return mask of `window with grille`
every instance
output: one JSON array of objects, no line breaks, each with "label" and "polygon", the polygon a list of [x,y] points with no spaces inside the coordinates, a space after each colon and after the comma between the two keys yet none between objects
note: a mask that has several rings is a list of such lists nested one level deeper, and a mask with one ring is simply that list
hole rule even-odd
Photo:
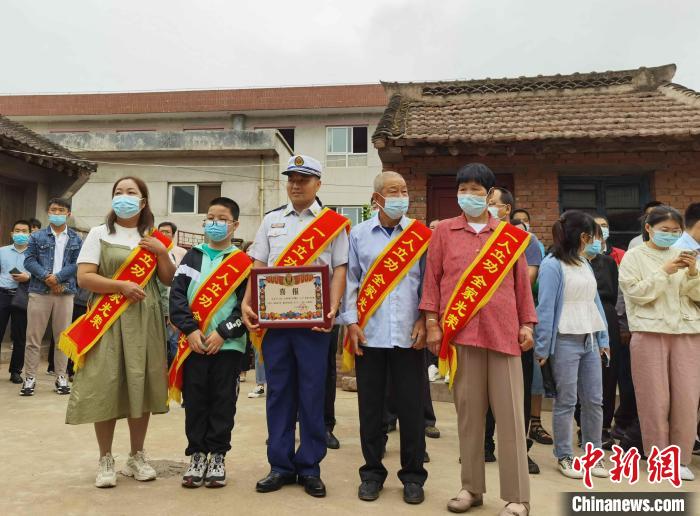
[{"label": "window with grille", "polygon": [[598,214],[605,216],[609,220],[610,230],[609,243],[614,246],[626,248],[630,240],[641,232],[640,216],[643,205],[649,201],[649,182],[646,176],[614,176],[608,177],[560,177],[559,188],[560,212],[575,209],[584,211],[594,216]]}]

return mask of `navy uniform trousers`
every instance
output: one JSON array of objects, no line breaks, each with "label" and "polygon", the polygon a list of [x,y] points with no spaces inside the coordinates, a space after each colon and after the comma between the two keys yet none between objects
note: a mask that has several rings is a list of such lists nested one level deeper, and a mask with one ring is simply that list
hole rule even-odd
[{"label": "navy uniform trousers", "polygon": [[[268,329],[265,335],[262,346],[267,386],[266,408],[269,439],[268,458],[272,470],[286,476],[296,475],[319,477],[320,473],[320,463],[326,454],[326,430],[324,418],[326,379],[330,341],[330,334],[306,329]],[[300,429],[300,444],[298,450],[294,449],[297,417]]]}]

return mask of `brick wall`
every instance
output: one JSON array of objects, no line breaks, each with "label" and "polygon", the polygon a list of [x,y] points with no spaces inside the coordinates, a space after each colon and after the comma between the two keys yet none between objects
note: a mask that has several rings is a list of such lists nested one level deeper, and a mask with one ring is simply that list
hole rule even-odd
[{"label": "brick wall", "polygon": [[457,169],[464,164],[477,161],[486,164],[496,172],[513,174],[516,205],[531,212],[533,229],[538,236],[547,243],[551,243],[551,227],[559,216],[559,176],[648,175],[651,197],[673,206],[682,211],[692,202],[700,202],[700,152],[674,153],[647,153],[629,152],[631,153],[532,155],[517,155],[512,157],[446,156],[410,157],[397,164],[384,164],[384,170],[396,170],[406,178],[411,198],[409,216],[425,221],[427,214],[427,176],[435,174],[455,174]]}]

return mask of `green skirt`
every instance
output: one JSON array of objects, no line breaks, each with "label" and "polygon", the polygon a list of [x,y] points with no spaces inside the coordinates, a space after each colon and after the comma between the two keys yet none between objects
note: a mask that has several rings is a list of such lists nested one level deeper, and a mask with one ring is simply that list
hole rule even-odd
[{"label": "green skirt", "polygon": [[[140,418],[146,413],[164,413],[168,412],[167,395],[167,369],[166,346],[167,336],[155,273],[145,288],[146,297],[143,301],[131,304],[86,355],[84,366],[76,372],[68,405],[66,423],[71,424],[92,423],[121,418]],[[98,274],[111,278],[131,252],[128,247],[102,242]]]}]

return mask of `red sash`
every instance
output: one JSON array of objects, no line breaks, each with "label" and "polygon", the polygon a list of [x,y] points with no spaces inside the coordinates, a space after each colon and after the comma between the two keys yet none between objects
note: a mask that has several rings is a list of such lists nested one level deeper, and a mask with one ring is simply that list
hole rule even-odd
[{"label": "red sash", "polygon": [[[200,331],[205,332],[218,309],[222,306],[248,276],[252,267],[252,261],[247,254],[239,250],[235,250],[224,259],[219,265],[202,283],[197,290],[190,305],[193,316],[198,323]],[[178,339],[178,347],[176,356],[171,365],[168,377],[169,382],[168,399],[181,402],[183,375],[183,364],[192,351],[187,338],[184,334],[180,333]]]},{"label": "red sash", "polygon": [[[350,220],[327,207],[322,209],[319,213],[283,251],[275,261],[275,267],[308,265],[314,261],[343,229],[349,230]],[[262,343],[265,333],[265,329],[250,333],[251,342],[258,351],[259,360],[262,361]]]},{"label": "red sash", "polygon": [[[131,303],[125,296],[119,293],[101,295],[91,306],[87,312],[71,324],[61,335],[58,346],[73,362],[76,370],[83,366],[86,353],[96,345],[104,334],[128,307]],[[157,268],[157,259],[155,254],[140,247],[135,247],[111,279],[119,281],[130,281],[144,287],[148,282]],[[151,235],[164,244],[166,248],[171,249],[172,243],[169,238],[156,230],[152,230]]]},{"label": "red sash", "polygon": [[451,388],[457,368],[457,357],[452,340],[480,309],[488,303],[491,297],[527,247],[530,240],[529,233],[502,221],[484,246],[481,252],[463,273],[453,292],[442,317],[443,338],[439,355],[439,368],[442,375],[448,374]]},{"label": "red sash", "polygon": [[[363,330],[367,322],[378,308],[386,297],[400,282],[426,251],[432,234],[431,230],[420,222],[413,220],[403,231],[384,248],[368,270],[358,292],[357,301],[358,324]],[[347,371],[354,369],[354,354],[350,348],[349,339],[346,335],[343,347],[343,357],[342,370]]]}]

